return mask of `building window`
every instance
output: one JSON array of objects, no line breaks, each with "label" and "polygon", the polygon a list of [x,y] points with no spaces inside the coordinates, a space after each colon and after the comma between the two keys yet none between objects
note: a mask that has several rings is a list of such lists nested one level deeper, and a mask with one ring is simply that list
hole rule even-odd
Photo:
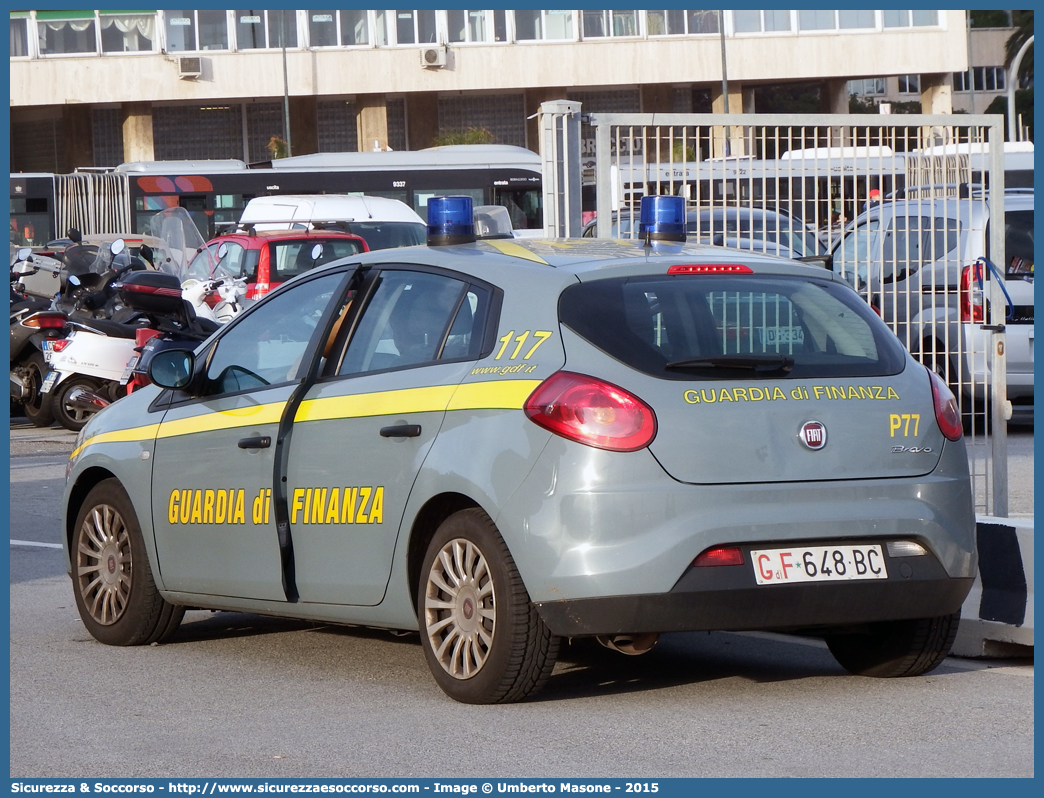
[{"label": "building window", "polygon": [[[520,94],[511,94],[445,97],[438,100],[438,122],[440,135],[474,129],[490,131],[495,143],[525,147],[526,141],[524,95]],[[390,104],[389,106],[389,144],[392,140]]]},{"label": "building window", "polygon": [[311,47],[326,47],[367,45],[369,41],[367,14],[366,10],[307,10],[309,29],[309,43]]},{"label": "building window", "polygon": [[719,12],[714,10],[651,10],[646,12],[648,36],[669,35],[687,35],[719,33]]},{"label": "building window", "polygon": [[229,50],[227,15],[226,10],[169,10],[163,12],[165,21],[166,47],[169,52],[220,50]]},{"label": "building window", "polygon": [[93,163],[94,167],[115,167],[124,162],[124,157],[122,126],[122,114],[119,108],[94,108],[92,112],[92,131]]},{"label": "building window", "polygon": [[431,9],[424,9],[420,10],[395,10],[397,44],[429,44],[438,42],[436,23],[436,11]]},{"label": "building window", "polygon": [[838,10],[838,24],[840,29],[872,29],[876,27],[875,18],[875,12],[872,10]]},{"label": "building window", "polygon": [[919,75],[900,75],[898,78],[898,89],[900,94],[920,94],[921,90],[920,85],[920,79]]},{"label": "building window", "polygon": [[[1004,91],[1006,87],[1006,73],[1003,67],[999,66],[991,67],[975,67],[971,70],[974,77],[974,91]],[[967,72],[953,73],[954,92],[969,92],[969,78]]]},{"label": "building window", "polygon": [[938,26],[938,11],[934,10],[883,10],[883,27]]},{"label": "building window", "polygon": [[155,158],[159,160],[234,159],[243,159],[242,110],[240,104],[233,105],[197,106],[153,106],[153,130]]},{"label": "building window", "polygon": [[886,83],[885,78],[880,77],[848,81],[848,88],[849,94],[864,96],[878,96],[886,94]]},{"label": "building window", "polygon": [[792,31],[791,12],[787,10],[737,10],[732,12],[734,28],[737,33],[757,32]]},{"label": "building window", "polygon": [[71,11],[67,12],[51,11],[41,11],[36,13],[39,42],[39,51],[41,55],[79,54],[96,53],[97,49],[95,16],[93,11]]},{"label": "building window", "polygon": [[24,57],[29,55],[28,44],[28,19],[24,18],[10,18],[11,28],[10,51],[10,57]]},{"label": "building window", "polygon": [[574,25],[574,12],[569,10],[516,10],[514,14],[516,33],[516,39],[520,41],[533,40],[575,40]]},{"label": "building window", "polygon": [[156,14],[111,14],[103,11],[99,18],[101,27],[101,40],[103,53],[133,52],[151,52],[155,50],[156,32]]},{"label": "building window", "polygon": [[478,42],[502,42],[507,40],[506,12],[502,10],[447,10],[447,41],[451,43]]},{"label": "building window", "polygon": [[238,50],[281,48],[284,42],[286,47],[296,48],[298,44],[296,11],[292,10],[235,10],[237,44]]},{"label": "building window", "polygon": [[317,135],[319,152],[358,152],[357,121],[357,107],[353,100],[334,100],[332,101],[319,101],[317,109]]},{"label": "building window", "polygon": [[637,36],[639,32],[638,23],[638,10],[625,11],[593,10],[583,10],[582,15],[583,38],[620,37]]}]

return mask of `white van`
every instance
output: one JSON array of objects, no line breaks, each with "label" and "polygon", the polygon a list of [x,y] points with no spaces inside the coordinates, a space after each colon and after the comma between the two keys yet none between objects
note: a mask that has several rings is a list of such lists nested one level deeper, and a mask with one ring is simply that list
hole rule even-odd
[{"label": "white van", "polygon": [[250,200],[244,209],[240,222],[240,227],[251,226],[256,230],[328,227],[356,234],[364,239],[371,250],[425,244],[427,229],[424,220],[406,204],[398,200],[388,198],[358,195],[321,194],[317,195],[279,195],[258,197]]}]

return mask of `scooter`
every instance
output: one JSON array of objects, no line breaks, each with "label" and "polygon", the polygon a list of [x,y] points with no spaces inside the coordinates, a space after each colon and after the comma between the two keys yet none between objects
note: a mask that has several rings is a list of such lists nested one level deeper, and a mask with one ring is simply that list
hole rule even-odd
[{"label": "scooter", "polygon": [[51,370],[41,385],[41,394],[51,394],[50,405],[55,420],[68,429],[78,432],[94,412],[83,407],[70,396],[74,390],[87,391],[108,403],[124,395],[120,379],[134,348],[136,330],[149,324],[148,318],[133,309],[125,309],[118,303],[116,284],[131,271],[153,275],[140,260],[126,257],[124,241],[118,239],[109,247],[108,258],[102,249],[91,271],[82,275],[63,275],[63,291],[55,307],[66,311],[65,338],[43,341],[43,355]]},{"label": "scooter", "polygon": [[19,406],[28,421],[35,426],[48,427],[54,420],[50,399],[41,390],[48,368],[42,352],[44,341],[60,339],[65,333],[66,318],[64,314],[50,310],[51,302],[41,298],[29,296],[18,290],[24,278],[36,269],[34,258],[28,248],[18,250],[17,260],[12,269],[11,303],[10,380],[12,411]]}]

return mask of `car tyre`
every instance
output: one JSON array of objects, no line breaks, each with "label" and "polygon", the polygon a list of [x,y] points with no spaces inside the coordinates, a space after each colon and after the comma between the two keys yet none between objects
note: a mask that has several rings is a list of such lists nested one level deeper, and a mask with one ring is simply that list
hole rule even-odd
[{"label": "car tyre", "polygon": [[49,369],[41,352],[33,351],[21,364],[26,373],[30,386],[30,394],[22,403],[22,411],[29,422],[35,427],[49,427],[55,420],[53,410],[53,394],[41,392],[41,388]]},{"label": "car tyre", "polygon": [[96,414],[97,410],[88,410],[71,406],[68,400],[69,393],[75,388],[80,387],[93,392],[98,392],[101,386],[101,382],[94,378],[77,375],[73,375],[57,385],[53,391],[53,398],[52,405],[54,417],[62,427],[72,431],[77,432],[85,426],[92,416]]},{"label": "car tyre", "polygon": [[428,547],[419,579],[418,614],[424,656],[436,681],[448,696],[463,703],[482,704],[519,702],[540,689],[549,678],[558,654],[559,639],[549,631],[534,607],[509,552],[494,523],[481,509],[471,508],[457,512],[442,523]]},{"label": "car tyre", "polygon": [[959,610],[951,615],[928,618],[870,623],[868,632],[829,635],[824,638],[830,651],[840,665],[853,674],[881,678],[918,676],[936,668],[950,652],[956,635],[961,614]]},{"label": "car tyre", "polygon": [[72,575],[76,605],[85,627],[99,642],[116,646],[142,645],[161,642],[169,637],[180,624],[186,608],[166,602],[160,595],[154,580],[138,522],[129,498],[117,479],[109,479],[101,482],[89,492],[77,515],[71,541]]}]

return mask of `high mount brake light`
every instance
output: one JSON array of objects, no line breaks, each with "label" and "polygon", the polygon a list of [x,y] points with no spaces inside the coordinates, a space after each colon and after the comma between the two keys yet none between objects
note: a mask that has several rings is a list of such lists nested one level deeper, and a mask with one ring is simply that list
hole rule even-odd
[{"label": "high mount brake light", "polygon": [[656,419],[652,409],[641,400],[620,387],[585,375],[567,372],[557,372],[538,386],[524,404],[524,412],[535,423],[562,437],[593,447],[613,451],[625,452],[636,451],[649,445],[656,435]]},{"label": "high mount brake light", "polygon": [[942,377],[926,367],[930,378],[936,419],[941,432],[948,440],[957,441],[963,436],[963,430],[961,413],[956,399]]},{"label": "high mount brake light", "polygon": [[753,270],[747,266],[739,264],[687,264],[683,265],[676,265],[669,267],[667,274],[754,274]]}]

